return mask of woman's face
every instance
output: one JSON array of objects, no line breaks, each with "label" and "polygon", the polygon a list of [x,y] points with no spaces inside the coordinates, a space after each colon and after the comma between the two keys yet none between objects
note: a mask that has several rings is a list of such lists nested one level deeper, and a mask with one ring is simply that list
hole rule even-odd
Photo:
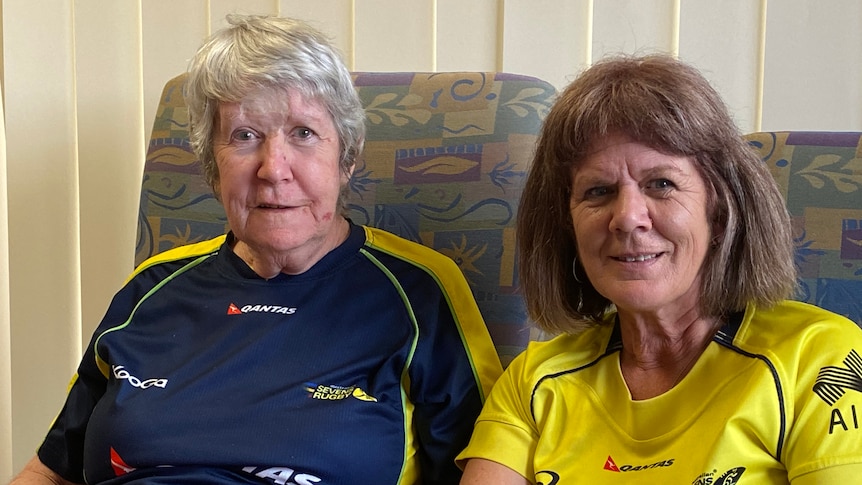
[{"label": "woman's face", "polygon": [[266,89],[251,94],[238,102],[220,103],[214,127],[214,153],[220,177],[216,189],[225,208],[228,222],[238,241],[235,250],[239,254],[248,249],[258,257],[275,259],[292,254],[310,258],[324,254],[341,242],[344,221],[338,212],[339,192],[350,176],[339,169],[339,140],[333,120],[321,104],[292,90]]},{"label": "woman's face", "polygon": [[665,155],[623,135],[616,134],[608,136],[593,144],[587,157],[573,172],[570,211],[579,251],[579,260],[597,291],[616,305],[619,310],[632,312],[687,311],[694,308],[699,299],[701,269],[711,237],[711,227],[707,215],[707,194],[704,182],[689,157]]}]

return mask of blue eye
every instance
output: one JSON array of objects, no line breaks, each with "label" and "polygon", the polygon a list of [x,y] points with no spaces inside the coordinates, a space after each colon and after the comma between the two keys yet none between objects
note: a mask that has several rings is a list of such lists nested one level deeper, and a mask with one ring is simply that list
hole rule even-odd
[{"label": "blue eye", "polygon": [[252,132],[248,130],[239,130],[234,133],[233,138],[240,141],[246,141],[254,139],[256,135]]},{"label": "blue eye", "polygon": [[311,129],[304,127],[298,127],[294,132],[297,137],[301,139],[306,139],[311,137],[315,134],[314,133]]},{"label": "blue eye", "polygon": [[586,190],[584,196],[586,199],[602,197],[607,195],[611,193],[611,189],[606,186],[602,186],[598,187],[594,187]]},{"label": "blue eye", "polygon": [[675,184],[667,179],[657,179],[648,183],[648,187],[658,189],[668,189],[675,188]]}]

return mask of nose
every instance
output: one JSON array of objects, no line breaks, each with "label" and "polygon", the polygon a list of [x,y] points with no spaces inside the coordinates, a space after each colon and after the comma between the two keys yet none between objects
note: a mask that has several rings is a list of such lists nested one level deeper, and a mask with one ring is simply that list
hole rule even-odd
[{"label": "nose", "polygon": [[652,226],[649,204],[646,196],[637,186],[625,186],[621,187],[617,197],[612,205],[612,212],[610,224],[610,228],[612,232],[618,231],[628,233],[640,230],[649,230]]},{"label": "nose", "polygon": [[293,152],[289,143],[287,143],[284,136],[280,135],[268,136],[261,145],[260,154],[260,163],[257,174],[260,179],[266,180],[275,183],[286,180],[292,179],[292,168]]}]

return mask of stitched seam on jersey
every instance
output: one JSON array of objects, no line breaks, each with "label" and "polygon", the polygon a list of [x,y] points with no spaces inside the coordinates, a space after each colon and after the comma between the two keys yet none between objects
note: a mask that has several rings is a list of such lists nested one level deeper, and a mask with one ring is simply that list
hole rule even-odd
[{"label": "stitched seam on jersey", "polygon": [[[411,304],[403,288],[400,283],[391,271],[380,261],[364,248],[360,248],[359,251],[384,273],[396,289],[402,300],[408,312],[409,316],[414,328],[414,335],[404,369],[402,371],[402,381],[410,382],[408,370],[411,364],[418,343],[419,333],[419,328],[417,320]],[[403,452],[402,467],[399,476],[399,481],[404,476],[408,460],[407,440]],[[408,399],[406,395],[406,386],[401,388],[402,402],[402,406],[406,407],[405,401]],[[408,424],[405,419],[404,426],[405,437],[409,434]]]},{"label": "stitched seam on jersey", "polygon": [[534,405],[535,403],[535,395],[542,382],[547,379],[553,379],[568,374],[575,373],[593,366],[603,359],[618,351],[615,347],[614,349],[610,349],[598,357],[593,361],[584,365],[571,369],[569,369],[555,373],[542,376],[536,383],[531,391],[530,404],[530,412],[534,423],[537,422]]},{"label": "stitched seam on jersey", "polygon": [[107,366],[107,362],[104,361],[99,354],[98,347],[100,340],[109,333],[120,330],[128,326],[142,303],[168,283],[175,278],[217,253],[211,253],[199,257],[182,267],[162,280],[145,294],[135,305],[127,320],[117,326],[107,329],[98,336],[93,346],[94,354],[97,366],[105,377],[109,379],[109,372]]},{"label": "stitched seam on jersey", "polygon": [[787,419],[785,413],[785,406],[780,378],[776,369],[770,360],[765,355],[751,353],[733,345],[732,341],[728,341],[728,336],[720,330],[712,340],[722,346],[749,358],[755,358],[764,362],[770,370],[775,384],[779,408],[780,426],[780,430],[777,444],[776,457],[780,459],[782,455],[787,423]]},{"label": "stitched seam on jersey", "polygon": [[[462,347],[470,365],[471,370],[482,404],[487,400],[484,391],[473,356],[462,326],[459,313],[455,310],[446,287],[441,282],[434,271],[412,259],[406,258],[399,254],[391,252],[378,246],[374,245],[374,249],[395,258],[412,265],[422,270],[434,280],[441,292],[446,302],[452,316],[461,341]],[[361,251],[366,251],[362,248]]]}]

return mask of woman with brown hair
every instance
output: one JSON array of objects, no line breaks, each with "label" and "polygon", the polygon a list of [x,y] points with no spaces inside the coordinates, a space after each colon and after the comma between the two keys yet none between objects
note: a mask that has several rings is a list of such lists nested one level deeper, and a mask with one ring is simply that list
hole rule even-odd
[{"label": "woman with brown hair", "polygon": [[521,280],[530,315],[543,330],[563,334],[548,342],[534,343],[510,365],[491,393],[459,463],[467,466],[461,484],[590,483],[850,483],[862,470],[862,434],[837,418],[862,405],[862,387],[862,332],[852,321],[810,305],[789,301],[795,287],[794,249],[789,216],[776,184],[763,163],[741,137],[719,95],[696,69],[668,56],[612,57],[589,68],[561,94],[545,122],[520,208],[518,227]]}]

